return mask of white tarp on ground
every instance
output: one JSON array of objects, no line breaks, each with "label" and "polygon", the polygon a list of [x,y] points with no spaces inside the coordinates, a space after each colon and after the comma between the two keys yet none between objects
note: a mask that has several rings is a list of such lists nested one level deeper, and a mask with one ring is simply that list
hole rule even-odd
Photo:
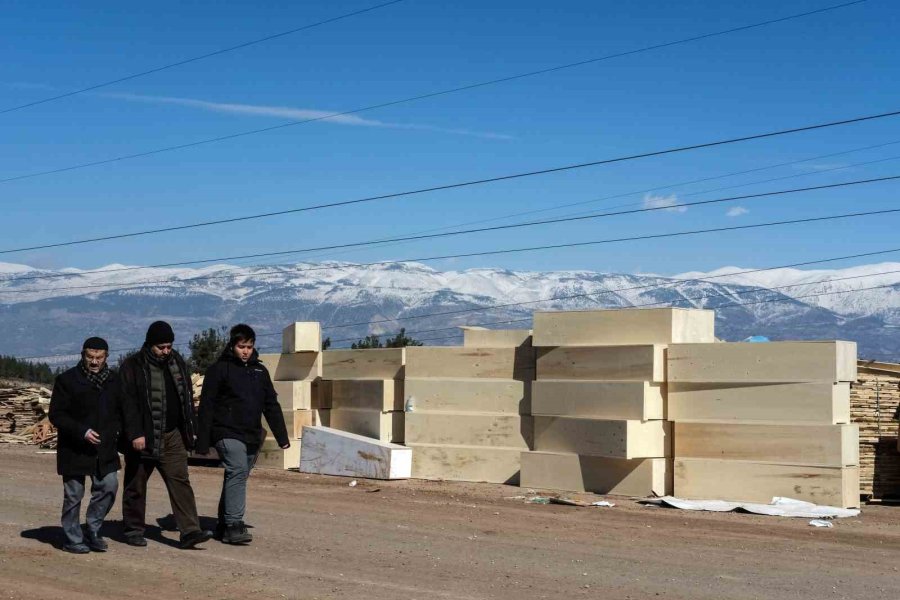
[{"label": "white tarp on ground", "polygon": [[665,496],[665,497],[642,500],[642,503],[673,507],[684,510],[722,512],[740,511],[763,515],[813,519],[854,517],[860,514],[860,509],[848,509],[826,506],[822,506],[807,502],[783,497],[774,497],[770,504],[764,504],[741,502],[733,502],[718,500],[688,500]]}]

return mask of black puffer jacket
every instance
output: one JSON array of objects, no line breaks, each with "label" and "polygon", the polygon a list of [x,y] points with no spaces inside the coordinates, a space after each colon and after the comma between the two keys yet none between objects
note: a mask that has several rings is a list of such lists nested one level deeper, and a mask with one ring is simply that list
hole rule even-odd
[{"label": "black puffer jacket", "polygon": [[[120,463],[116,447],[120,426],[118,399],[118,376],[112,372],[103,385],[103,390],[99,389],[87,379],[79,365],[57,376],[52,393],[49,413],[50,421],[58,430],[57,470],[60,475],[69,476],[106,475],[119,469]],[[96,446],[85,440],[84,436],[89,428],[100,434],[101,444]]]},{"label": "black puffer jacket", "polygon": [[[123,427],[122,452],[133,452],[131,441],[145,436],[146,448],[141,454],[145,458],[159,459],[161,442],[162,419],[166,413],[165,406],[156,406],[151,396],[151,382],[149,349],[145,347],[139,352],[125,360],[120,368],[121,392],[121,403],[123,418]],[[162,368],[170,368],[170,372],[174,372],[174,381],[179,397],[175,399],[166,398],[166,402],[175,401],[179,403],[181,411],[180,431],[186,448],[190,450],[194,447],[196,431],[190,374],[184,360],[177,352],[173,351],[170,358],[171,367],[167,364]]]},{"label": "black puffer jacket", "polygon": [[247,363],[239,360],[228,347],[216,363],[206,370],[200,402],[197,447],[197,453],[206,453],[211,445],[222,439],[235,439],[252,446],[259,444],[263,437],[261,419],[263,414],[280,447],[288,444],[289,440],[283,415],[269,373],[259,360],[256,350]]}]

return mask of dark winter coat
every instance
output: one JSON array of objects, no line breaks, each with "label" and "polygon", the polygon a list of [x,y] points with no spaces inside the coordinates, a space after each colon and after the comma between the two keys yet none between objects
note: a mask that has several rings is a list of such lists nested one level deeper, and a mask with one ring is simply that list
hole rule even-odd
[{"label": "dark winter coat", "polygon": [[[57,472],[64,476],[86,476],[91,475],[104,476],[121,468],[116,449],[120,426],[120,412],[118,404],[119,377],[112,372],[100,390],[88,379],[79,365],[57,376],[52,393],[49,414],[50,421],[58,429]],[[95,445],[85,440],[84,435],[90,428],[100,435],[101,444]]]},{"label": "dark winter coat", "polygon": [[222,439],[235,439],[250,445],[258,445],[264,436],[261,420],[263,414],[280,447],[289,443],[284,417],[268,371],[261,363],[255,350],[247,364],[236,357],[230,349],[226,349],[217,362],[206,370],[200,401],[197,452],[202,454],[208,452],[210,445]]},{"label": "dark winter coat", "polygon": [[[125,360],[120,368],[119,374],[121,382],[121,403],[123,418],[123,451],[131,451],[133,440],[145,436],[146,448],[141,454],[144,458],[159,460],[166,407],[153,397],[151,390],[152,384],[150,350],[145,348],[139,352]],[[165,398],[166,403],[174,401],[179,403],[181,420],[179,427],[185,446],[188,450],[193,449],[196,429],[193,410],[192,387],[189,371],[183,359],[177,352],[173,351],[170,356],[170,364],[163,365],[162,369],[169,370],[173,377],[179,398]]]}]

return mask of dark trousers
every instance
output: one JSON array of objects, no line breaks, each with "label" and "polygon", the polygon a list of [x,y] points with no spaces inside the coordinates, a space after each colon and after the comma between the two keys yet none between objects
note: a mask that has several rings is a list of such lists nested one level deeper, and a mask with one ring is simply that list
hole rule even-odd
[{"label": "dark trousers", "polygon": [[123,501],[123,518],[126,535],[144,535],[147,495],[147,482],[154,470],[158,469],[167,488],[172,510],[182,537],[188,534],[201,531],[194,493],[189,480],[187,460],[187,453],[180,431],[176,429],[171,432],[164,433],[161,445],[159,461],[142,458],[140,454],[132,451],[125,455],[125,465]]}]

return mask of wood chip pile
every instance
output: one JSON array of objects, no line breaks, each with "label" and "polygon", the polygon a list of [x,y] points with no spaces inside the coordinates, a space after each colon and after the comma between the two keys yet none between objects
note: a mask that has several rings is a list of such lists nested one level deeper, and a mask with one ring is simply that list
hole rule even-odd
[{"label": "wood chip pile", "polygon": [[858,381],[851,386],[851,410],[852,422],[860,424],[860,481],[862,494],[881,499],[900,499],[900,453],[898,449],[898,417],[900,413],[900,364],[860,362],[858,369]]},{"label": "wood chip pile", "polygon": [[47,418],[50,399],[50,390],[42,386],[11,382],[0,382],[0,443],[36,444],[48,448],[56,448],[56,431]]}]

